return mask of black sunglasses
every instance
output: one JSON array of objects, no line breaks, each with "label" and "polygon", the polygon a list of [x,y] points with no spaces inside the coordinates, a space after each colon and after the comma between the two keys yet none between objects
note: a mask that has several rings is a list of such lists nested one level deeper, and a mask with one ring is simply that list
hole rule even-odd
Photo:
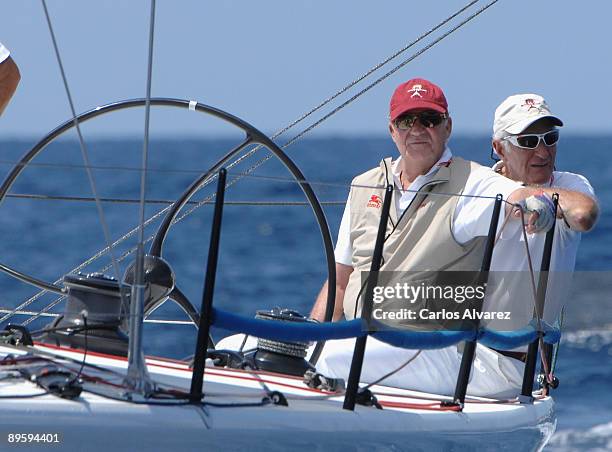
[{"label": "black sunglasses", "polygon": [[417,119],[418,119],[421,125],[426,128],[432,128],[437,126],[443,122],[448,117],[447,114],[430,111],[423,111],[425,112],[403,114],[395,122],[396,127],[401,130],[407,130],[412,127]]},{"label": "black sunglasses", "polygon": [[548,132],[540,134],[536,134],[514,135],[503,138],[516,146],[525,149],[533,149],[537,148],[542,140],[546,146],[553,146],[558,142],[559,138],[559,130],[553,130]]}]

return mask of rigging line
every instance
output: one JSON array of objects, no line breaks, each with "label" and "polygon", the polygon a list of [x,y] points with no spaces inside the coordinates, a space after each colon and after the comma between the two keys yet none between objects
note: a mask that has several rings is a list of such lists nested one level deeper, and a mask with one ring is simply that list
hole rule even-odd
[{"label": "rigging line", "polygon": [[174,325],[193,325],[195,324],[191,321],[181,320],[174,320],[154,319],[145,319],[144,322],[147,323],[157,324]]},{"label": "rigging line", "polygon": [[[493,0],[482,8],[429,44],[405,60],[388,72],[331,111],[286,142],[280,149],[285,149],[300,139],[305,135],[345,107],[390,76],[398,70],[413,60],[467,23],[498,2],[500,0]],[[249,157],[261,149],[262,145],[258,145],[236,160],[232,165],[228,166],[228,170],[245,159]],[[252,172],[272,157],[270,153],[246,171],[247,175]],[[275,134],[270,138],[274,139],[278,137],[284,130]],[[202,186],[213,181],[209,179]],[[295,122],[296,125],[301,119]],[[292,125],[285,130],[294,126]]]},{"label": "rigging line", "polygon": [[[355,95],[295,136],[281,147],[283,149],[293,144],[299,139],[333,115],[351,103],[370,89],[384,80],[404,66],[476,17],[499,1],[500,0],[493,0],[482,8],[467,18],[419,51],[401,63]],[[228,170],[253,154],[263,146],[258,145],[227,166]],[[108,252],[108,247],[97,253],[78,267],[83,268],[100,257]],[[269,153],[265,158],[261,160],[247,170],[247,174],[253,171],[272,157]],[[175,219],[171,224],[175,224],[204,204],[202,203],[193,207],[185,214]],[[213,182],[217,176],[215,174],[201,184],[201,188]],[[130,237],[135,230],[134,229],[114,243],[120,243]],[[149,219],[148,222],[152,221],[170,208],[166,207]],[[241,177],[227,184],[226,189],[242,178]],[[33,297],[39,298],[45,292],[42,291]],[[33,301],[32,297],[30,300],[26,300],[26,306]],[[206,199],[213,199],[213,195]],[[148,242],[154,237],[150,237]],[[128,252],[133,252],[134,248]]]},{"label": "rigging line", "polygon": [[[533,298],[533,307],[537,322],[538,330],[542,331],[541,320],[542,315],[537,308],[537,291],[535,285],[535,278],[529,247],[527,240],[526,229],[524,219],[524,213],[522,207],[517,204],[513,205],[518,208],[521,215],[522,229],[522,233],[525,244],[526,252],[530,275],[530,279]],[[548,383],[552,383],[552,376],[554,365],[549,372],[550,364],[544,352],[543,341],[543,337],[540,335],[539,340],[540,345],[539,352],[544,369],[545,377]],[[496,237],[495,242],[497,242],[511,215],[511,212],[506,215],[501,228]]]},{"label": "rigging line", "polygon": [[[80,147],[86,171],[94,197],[99,200],[93,175],[90,169],[91,165],[89,161],[88,155],[77,117],[67,79],[62,62],[50,17],[45,0],[41,0],[56,56],[62,77],[63,82],[79,140]],[[116,243],[109,245],[111,242],[110,235],[101,204],[97,200],[96,205],[103,231],[106,243],[105,254],[110,252],[111,264],[114,270],[116,278],[119,282],[119,268],[113,252],[113,247]],[[15,308],[14,311],[21,310],[46,293],[45,289],[41,291]],[[11,317],[13,313],[6,313],[0,320],[1,323]],[[60,284],[63,278],[59,278],[53,284]],[[77,271],[81,269],[77,267],[78,269],[72,271]]]},{"label": "rigging line", "polygon": [[421,41],[435,31],[462,13],[480,0],[472,0],[466,5],[417,38],[376,65],[323,101],[318,105],[282,129],[276,132],[271,138],[274,139],[281,135],[329,103],[333,100],[353,87],[397,57]]},{"label": "rigging line", "polygon": [[[182,214],[172,221],[172,225],[182,221],[184,218],[203,205],[209,203],[214,197],[214,193],[203,200],[194,205]],[[73,272],[78,271],[87,266],[106,251],[102,250],[77,267]],[[46,291],[41,291],[17,307],[16,309],[22,309],[43,295]],[[41,312],[46,312],[63,300],[66,296],[60,296],[51,302],[51,303],[41,310]],[[137,249],[133,246],[117,258],[117,262],[121,262]],[[35,316],[21,323],[25,326],[35,320],[39,316]],[[234,179],[226,184],[226,188],[228,188],[241,179]],[[109,269],[109,264],[97,270],[103,273]],[[155,234],[151,234],[144,243],[148,243],[153,240]],[[170,209],[167,207],[147,221],[151,220],[162,213],[162,211]],[[134,233],[136,229],[132,229],[125,237]],[[514,205],[503,199],[504,204]],[[480,197],[476,195],[463,195],[461,196]],[[443,194],[449,196],[457,196],[457,194]],[[0,321],[4,320],[8,316],[4,316]],[[118,241],[124,239],[120,238]],[[485,197],[482,198],[491,198]]]},{"label": "rigging line", "polygon": [[[470,16],[423,48],[398,65],[344,102],[332,110],[303,130],[281,146],[281,149],[288,147],[345,107],[390,76],[441,41],[489,8],[500,0],[493,0],[475,13]],[[271,158],[272,154],[270,153],[247,170],[247,174],[253,171]],[[239,162],[257,152],[263,146],[259,145],[241,157],[237,162]],[[277,135],[272,136],[273,140]]]},{"label": "rigging line", "polygon": [[360,390],[366,390],[370,388],[375,385],[377,385],[389,377],[395,374],[415,360],[419,356],[423,350],[418,350],[415,354],[397,368],[389,372],[373,382],[368,384]]},{"label": "rigging line", "polygon": [[[280,182],[295,183],[297,184],[307,182],[313,186],[318,186],[342,188],[360,188],[384,190],[387,186],[379,185],[355,184],[351,184],[313,181],[304,179],[293,179],[276,176],[269,176],[255,175],[246,172],[242,173],[231,173],[237,175],[236,178],[241,177],[245,177],[253,179],[260,179],[271,180]],[[438,192],[427,192],[427,195],[435,196],[436,195],[452,197],[453,196],[459,197],[487,199],[496,200],[498,196],[476,195],[472,195],[460,193]],[[419,189],[399,189],[397,190],[403,193],[424,193]],[[504,201],[508,204],[514,206],[514,204]]]},{"label": "rigging line", "polygon": [[[214,197],[214,193],[203,200],[199,202],[172,221],[172,225],[182,221],[184,218],[203,205],[209,203]],[[80,265],[71,272],[79,271],[94,261],[106,251],[102,250]],[[15,309],[23,309],[46,293],[44,290],[39,292],[29,299],[24,302]],[[67,297],[60,296],[43,308],[40,312],[46,312],[55,306]],[[117,262],[121,262],[137,249],[133,246],[117,258]],[[39,317],[36,315],[22,323],[23,326],[27,325]],[[150,222],[164,211],[171,207],[168,206],[146,221]],[[228,188],[240,179],[234,179],[226,184],[226,188]],[[153,240],[155,234],[151,234],[144,243],[148,243]],[[109,264],[98,270],[103,273],[109,269]],[[124,236],[132,235],[136,230],[136,227]],[[0,321],[1,322],[11,315],[5,315]],[[504,204],[514,205],[503,199]],[[458,196],[455,194],[445,194],[448,196]],[[476,195],[468,195],[472,197],[479,197]],[[125,239],[122,237],[116,243]]]},{"label": "rigging line", "polygon": [[[320,120],[313,124],[296,136],[282,146],[283,149],[291,145],[308,132],[353,101],[371,88],[385,79],[418,56],[471,20],[483,12],[499,0],[495,0],[490,3],[474,14],[470,16],[458,25],[427,46],[423,49],[412,56],[357,94]],[[228,170],[246,158],[253,154],[263,146],[258,145],[230,164],[227,168]],[[250,173],[272,157],[270,153],[268,156],[247,170],[246,174]],[[216,174],[202,183],[202,187],[206,186],[216,178]],[[461,12],[474,3],[474,1],[467,6],[451,17],[454,17]],[[421,40],[430,33],[427,33],[419,38],[415,43]],[[279,136],[282,131],[272,136],[272,139]],[[294,125],[284,129],[287,130]],[[435,27],[432,31],[438,28],[440,27]],[[408,49],[411,45],[405,47]],[[301,120],[300,118],[295,124]],[[389,61],[393,58],[388,58]]]},{"label": "rigging line", "polygon": [[[416,39],[383,61],[375,66],[358,78],[326,99],[317,106],[277,132],[272,135],[271,140],[275,139],[301,122],[342,94],[363,80],[401,54],[462,13],[480,0],[473,0],[433,28]],[[460,24],[424,49],[415,54],[407,60],[351,98],[347,101],[294,137],[286,143],[280,148],[284,149],[289,146],[333,115],[377,84],[399,69],[457,29],[481,13],[490,6],[499,0],[494,1]],[[246,153],[235,161],[236,164],[249,157],[261,149],[262,145],[258,145]],[[255,169],[273,156],[269,153],[260,163],[253,167],[251,171]]]},{"label": "rigging line", "polygon": [[[543,314],[538,309],[538,301],[537,292],[535,284],[535,277],[531,258],[524,219],[524,214],[523,210],[519,205],[521,216],[523,238],[525,243],[526,252],[529,268],[533,297],[533,306],[535,315],[537,322],[537,329],[541,334],[542,330],[542,318]],[[548,383],[552,383],[552,374],[549,370],[550,368],[548,360],[544,352],[544,346],[543,337],[540,333],[538,338],[539,342],[539,351],[540,357],[544,370],[545,378]],[[556,227],[556,221],[553,227]]]},{"label": "rigging line", "polygon": [[38,315],[46,317],[51,317],[55,318],[60,316],[63,314],[51,313],[42,313],[34,311],[30,311],[20,310],[15,311],[12,309],[4,309],[0,308],[0,313],[13,313],[13,315],[26,315],[30,316],[34,315]]},{"label": "rigging line", "polygon": [[[26,194],[8,194],[7,197],[22,199],[64,201],[87,202],[94,202],[95,198],[87,197],[66,196],[52,195]],[[225,201],[223,205],[242,206],[308,206],[309,203],[301,201]],[[137,199],[115,198],[100,198],[101,202],[124,204],[135,204],[141,201]],[[173,204],[175,200],[149,199],[145,201],[148,204],[164,204],[168,205]],[[347,201],[321,201],[321,205],[328,205],[332,206],[339,205],[345,205]],[[185,205],[193,205],[198,204],[198,201],[187,201]],[[212,202],[206,202],[205,204],[215,204]]]},{"label": "rigging line", "polygon": [[[88,153],[85,144],[69,87],[67,77],[64,69],[55,35],[51,21],[50,15],[46,4],[46,0],[41,0],[53,45],[55,54],[61,74],[65,90],[79,141],[81,152],[85,166],[89,167],[90,163]],[[96,202],[98,213],[107,246],[111,241],[110,234],[108,229],[101,203]],[[92,172],[88,167],[86,170],[93,195],[97,199],[98,195],[94,177]],[[116,277],[119,281],[119,269],[117,264],[114,260],[114,254],[111,248],[110,255]]]},{"label": "rigging line", "polygon": [[[109,246],[107,246],[76,267],[65,273],[75,273],[81,271],[90,264],[98,259],[135,234],[138,230],[139,226],[137,226],[119,238]],[[46,294],[47,290],[42,290],[37,293],[17,306],[14,310],[19,310],[23,309]],[[162,215],[166,213],[173,205],[170,205],[165,207],[156,213],[145,222],[145,226],[146,226],[153,222]],[[127,254],[125,253],[116,260],[120,262],[133,252],[137,248],[133,247]],[[48,308],[55,306],[60,301],[66,297],[61,297],[50,304]],[[0,318],[0,324],[12,316],[10,313]],[[62,282],[63,276],[55,280],[54,284],[58,284]],[[105,266],[103,271],[108,270],[112,264]],[[24,322],[25,326],[36,318]],[[154,236],[152,236],[145,242],[147,243],[152,240]]]},{"label": "rigging line", "polygon": [[[146,179],[148,163],[149,132],[150,124],[151,94],[153,55],[155,12],[156,0],[151,0],[150,24],[149,33],[149,50],[148,55],[147,78],[145,105],[144,143],[143,144],[141,172],[140,199],[139,227],[138,242],[141,249],[144,238],[145,206],[146,188]],[[135,282],[135,284],[139,284],[143,281]]]},{"label": "rigging line", "polygon": [[[4,160],[0,159],[0,164],[10,165],[14,167],[38,167],[45,168],[68,169],[83,169],[88,168],[97,170],[134,172],[142,172],[144,168],[140,167],[120,166],[92,165],[88,166],[78,164],[58,163],[32,162],[19,162],[11,160]],[[176,169],[154,168],[148,168],[145,170],[149,173],[155,172],[157,173],[196,174],[201,174],[207,171],[206,169]]]},{"label": "rigging line", "polygon": [[[556,345],[555,351],[551,365],[551,373],[554,374],[554,371],[556,367],[558,355],[560,347],[561,341],[559,341]],[[565,306],[563,306],[561,310],[559,322],[559,329],[560,333],[562,333],[563,323],[564,323],[565,311]]]},{"label": "rigging line", "polygon": [[[142,340],[145,300],[146,296],[145,277],[145,256],[144,245],[145,207],[149,142],[153,56],[156,0],[151,0],[147,73],[145,105],[144,134],[142,153],[140,185],[140,194],[137,247],[135,261],[135,272],[131,285],[129,309],[129,327],[128,368],[124,382],[129,391],[144,394],[146,398],[157,389],[154,382],[150,380],[143,352]],[[127,295],[122,291],[121,295],[122,301],[127,299]]]},{"label": "rigging line", "polygon": [[[67,298],[67,295],[62,295],[47,305],[37,313],[36,313],[31,317],[25,320],[21,324],[21,326],[26,326],[28,325],[37,319],[42,316],[48,316],[49,312],[48,311],[54,307],[62,301]],[[47,292],[43,290],[38,294],[43,294]],[[11,312],[10,316],[14,315]],[[22,308],[17,307],[20,309]]]},{"label": "rigging line", "polygon": [[469,16],[464,20],[421,49],[380,77],[343,103],[295,136],[285,144],[282,148],[288,146],[294,142],[345,107],[374,87],[425,52],[473,19],[500,0],[493,0],[475,13]]},{"label": "rigging line", "polygon": [[[181,325],[193,325],[193,322],[189,320],[167,319],[162,318],[150,319],[151,318],[143,320],[146,323],[158,324]],[[17,311],[14,315],[23,315],[32,316],[36,315],[40,316],[45,317],[55,318],[63,316],[63,314],[55,313],[42,312],[30,311]],[[0,308],[0,313],[7,313],[12,312],[12,309],[4,309]]]},{"label": "rigging line", "polygon": [[[421,35],[382,61],[374,66],[363,74],[324,100],[318,105],[289,124],[270,137],[274,139],[289,130],[345,92],[362,81],[397,57],[452,20],[475,4],[481,0],[473,0],[432,28]],[[0,164],[22,165],[48,167],[71,168],[83,168],[83,165],[56,164],[48,163],[31,163],[26,164],[5,160],[0,160]],[[113,170],[142,171],[142,168],[132,167],[118,167],[96,166],[90,166],[90,168],[98,169]],[[153,169],[147,169],[147,171],[172,172],[183,173],[201,173],[204,171],[190,170],[175,170]]]},{"label": "rigging line", "polygon": [[530,280],[533,298],[533,306],[537,321],[537,328],[540,332],[542,330],[541,319],[541,314],[538,309],[537,296],[537,291],[535,283],[535,276],[530,252],[529,247],[527,234],[525,224],[524,210],[521,206],[517,204],[516,206],[519,210],[521,218],[523,241],[524,239],[528,265],[530,276]]},{"label": "rigging line", "polygon": [[[214,193],[195,205],[173,220],[172,225],[173,225],[179,222],[194,211],[203,205],[210,202],[210,200],[214,197]],[[41,312],[46,312],[55,306],[64,299],[67,297],[65,296],[59,296],[49,304],[42,309]],[[120,256],[118,258],[118,262],[121,262],[137,249],[133,247],[126,251]],[[37,298],[43,295],[45,291],[41,291],[29,300],[23,303],[27,306]],[[22,323],[23,327],[35,320],[39,316],[35,316],[28,319]],[[226,184],[226,188],[228,188],[240,179],[234,179]],[[97,271],[103,273],[109,269],[109,265],[106,265]],[[153,240],[155,234],[148,237],[144,244],[148,243]],[[93,261],[91,258],[88,262],[84,263],[79,267],[83,268]],[[513,207],[513,204],[503,199],[503,202]],[[457,196],[457,194],[445,194],[448,196]],[[18,309],[23,309],[24,306],[18,306]],[[468,195],[472,197],[480,197],[476,195]],[[491,198],[489,197],[481,197],[484,198]]]},{"label": "rigging line", "polygon": [[[213,193],[179,216],[172,221],[171,226],[179,222],[198,208],[212,200],[215,194]],[[89,265],[107,252],[109,248],[107,246],[68,273],[78,272]],[[43,296],[47,291],[42,290],[15,308],[15,310],[23,309],[35,301]],[[133,235],[138,231],[139,227],[135,227],[112,244],[113,248]],[[45,313],[65,299],[67,296],[60,296],[44,307],[40,312]],[[145,226],[149,224],[170,209],[171,205],[160,210],[145,222]],[[135,251],[138,247],[132,247],[117,258],[117,262],[121,262]],[[24,321],[21,325],[25,326],[37,319],[40,315],[36,315]],[[151,234],[143,243],[143,245],[151,242],[154,238],[156,234]],[[109,269],[109,265],[106,265],[97,271],[103,273]],[[7,314],[0,319],[0,323],[13,315],[13,314]],[[226,184],[226,189],[238,181],[235,179]],[[61,282],[63,278],[59,278],[55,283]]]}]

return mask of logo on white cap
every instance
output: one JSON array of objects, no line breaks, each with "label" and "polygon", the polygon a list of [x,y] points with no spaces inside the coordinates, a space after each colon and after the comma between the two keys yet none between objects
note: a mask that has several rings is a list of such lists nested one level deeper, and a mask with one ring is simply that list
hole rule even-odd
[{"label": "logo on white cap", "polygon": [[532,108],[537,110],[537,112],[543,112],[544,108],[543,107],[543,102],[536,100],[538,99],[530,98],[526,98],[521,106],[522,107],[527,107],[527,111],[529,112]]},{"label": "logo on white cap", "polygon": [[411,92],[412,92],[411,98],[417,97],[421,97],[422,99],[422,94],[421,96],[420,92],[427,92],[427,90],[423,88],[421,84],[416,84],[410,89],[406,91]]},{"label": "logo on white cap", "polygon": [[542,118],[549,118],[555,126],[563,126],[563,122],[559,118],[552,114],[548,105],[543,97],[536,94],[520,94],[510,96],[501,103],[495,111],[493,129],[494,135],[500,131],[505,131],[511,134],[519,134],[536,121]]}]

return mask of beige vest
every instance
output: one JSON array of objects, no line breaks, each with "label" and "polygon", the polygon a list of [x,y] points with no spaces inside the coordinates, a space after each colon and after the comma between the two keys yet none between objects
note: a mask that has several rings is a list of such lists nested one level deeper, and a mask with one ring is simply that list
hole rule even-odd
[{"label": "beige vest", "polygon": [[[459,198],[455,196],[432,195],[436,193],[462,193],[469,175],[479,165],[454,156],[449,165],[440,167],[430,182],[424,185],[400,218],[397,211],[395,196],[402,196],[398,188],[394,185],[390,158],[383,160],[379,166],[353,179],[350,195],[352,262],[353,269],[344,296],[344,311],[346,319],[353,319],[361,309],[362,277],[361,273],[369,271],[381,213],[385,188],[389,183],[395,186],[383,252],[383,264],[380,271],[414,271],[423,272],[423,280],[427,279],[426,273],[441,270],[480,270],[485,247],[486,237],[477,237],[462,245],[457,242],[452,233],[453,214]],[[381,188],[366,188],[359,185]]]}]

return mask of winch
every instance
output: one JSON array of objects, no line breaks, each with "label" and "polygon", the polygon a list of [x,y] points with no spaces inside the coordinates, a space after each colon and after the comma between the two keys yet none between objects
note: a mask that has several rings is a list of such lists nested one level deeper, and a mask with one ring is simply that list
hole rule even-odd
[{"label": "winch", "polygon": [[[307,354],[307,349],[311,344],[307,342],[297,342],[281,341],[259,338],[257,339],[257,349],[253,352],[245,354],[245,361],[257,369],[297,376],[302,376],[309,370],[313,371],[316,369],[305,358]],[[273,321],[296,322],[302,323],[315,321],[307,318],[294,310],[276,307],[270,310],[260,310],[256,312],[255,318],[264,320]]]},{"label": "winch", "polygon": [[[64,314],[46,328],[50,330],[39,340],[46,343],[77,348],[86,348],[94,351],[118,355],[127,355],[128,337],[124,332],[126,328],[126,307],[122,306],[122,301],[119,283],[115,278],[99,273],[85,274],[78,273],[64,277],[64,284],[68,290],[68,294]],[[129,290],[124,296],[125,301],[129,300]]]},{"label": "winch", "polygon": [[[46,343],[90,350],[103,353],[128,356],[128,318],[131,286],[135,278],[135,263],[130,263],[125,272],[122,285],[113,277],[100,273],[85,274],[79,273],[65,276],[63,281],[68,293],[64,314],[46,327],[46,331],[40,340]],[[168,263],[159,257],[146,255],[144,260],[145,306],[159,304],[167,299],[175,284],[174,273]]]}]

